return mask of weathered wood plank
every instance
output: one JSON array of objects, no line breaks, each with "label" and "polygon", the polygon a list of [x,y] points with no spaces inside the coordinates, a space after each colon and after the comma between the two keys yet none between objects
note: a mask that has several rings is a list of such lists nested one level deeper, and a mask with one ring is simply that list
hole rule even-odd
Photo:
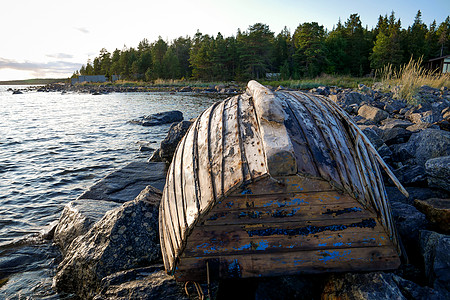
[{"label": "weathered wood plank", "polygon": [[215,262],[219,264],[219,277],[224,278],[242,278],[266,276],[289,275],[302,273],[305,274],[320,273],[330,271],[336,272],[345,271],[364,271],[396,269],[400,264],[397,254],[393,248],[386,246],[387,247],[348,248],[328,250],[323,250],[301,251],[289,253],[270,253],[235,255],[223,257],[209,257],[187,258],[181,261],[178,266],[178,271],[175,277],[178,281],[193,280],[201,280],[206,278],[206,261]]},{"label": "weathered wood plank", "polygon": [[268,172],[262,141],[258,128],[258,121],[257,121],[254,108],[252,104],[252,100],[248,95],[244,95],[240,98],[239,105],[239,120],[240,132],[245,155],[245,161],[248,165],[249,172],[247,178],[246,176],[245,181],[260,177]]},{"label": "weathered wood plank", "polygon": [[237,118],[237,97],[233,97],[225,102],[225,111],[223,116],[225,120],[224,139],[224,146],[223,173],[224,183],[223,189],[225,193],[237,185],[240,185],[243,181],[244,176],[243,173],[241,157],[241,151],[239,145],[239,132],[236,130],[238,125]]},{"label": "weathered wood plank", "polygon": [[224,193],[222,184],[223,178],[223,170],[222,170],[225,166],[222,165],[223,161],[223,129],[223,117],[225,102],[221,102],[218,106],[213,112],[211,120],[211,124],[215,124],[215,129],[210,131],[210,149],[211,159],[210,157],[211,170],[214,186],[216,198],[222,197]]},{"label": "weathered wood plank", "polygon": [[255,182],[250,185],[241,187],[235,190],[230,196],[249,195],[264,195],[288,193],[304,192],[305,193],[312,192],[331,191],[336,190],[326,181],[319,178],[309,178],[296,175],[291,176],[279,177],[276,178],[268,177]]},{"label": "weathered wood plank", "polygon": [[298,235],[290,236],[286,235],[262,236],[263,237],[255,236],[250,237],[244,232],[237,232],[229,234],[223,234],[206,237],[202,240],[195,241],[189,240],[183,253],[182,258],[187,257],[198,257],[212,255],[231,255],[240,253],[273,252],[293,252],[302,250],[352,248],[386,246],[393,245],[380,224],[374,228],[354,228],[350,227],[337,232],[317,232],[313,234],[305,235]]},{"label": "weathered wood plank", "polygon": [[267,195],[258,195],[248,194],[237,196],[230,196],[216,203],[212,213],[223,211],[242,210],[251,208],[258,209],[263,209],[268,207],[283,208],[287,208],[301,205],[308,206],[339,205],[359,205],[357,201],[351,197],[345,194],[341,194],[336,191],[329,191],[327,192],[303,193],[269,194]]},{"label": "weathered wood plank", "polygon": [[[322,205],[318,206],[302,205],[294,205],[287,207],[276,208],[268,207],[260,209],[253,208],[249,208],[245,210],[221,211],[216,210],[211,212],[208,217],[204,222],[205,225],[229,225],[285,222],[292,222],[304,220],[324,220],[340,218],[343,219],[369,218],[373,215],[368,212],[358,203],[352,203],[345,205]],[[302,200],[294,197],[293,201]]]},{"label": "weathered wood plank", "polygon": [[342,185],[339,175],[336,168],[336,163],[328,152],[329,147],[327,147],[320,130],[308,111],[300,101],[289,101],[286,106],[291,109],[296,118],[298,125],[302,128],[309,146],[313,154],[321,177],[327,180],[332,180]]},{"label": "weathered wood plank", "polygon": [[201,198],[200,205],[200,210],[201,212],[206,208],[211,205],[214,201],[213,186],[212,188],[211,169],[209,155],[209,142],[210,120],[210,116],[212,109],[216,106],[211,106],[203,113],[203,117],[199,121],[197,134],[198,136],[197,140],[198,162],[198,179]]},{"label": "weathered wood plank", "polygon": [[266,162],[269,173],[273,176],[281,176],[297,174],[297,165],[295,159],[294,149],[284,125],[285,113],[281,104],[270,90],[255,81],[248,82],[248,88],[247,92],[251,95],[255,104],[255,109],[258,116],[258,121],[265,152]]},{"label": "weathered wood plank", "polygon": [[[198,208],[199,206],[197,196],[198,198],[196,187],[194,172],[194,157],[193,152],[194,130],[190,129],[184,138],[186,139],[183,154],[183,169],[181,170],[183,178],[183,199],[185,207],[186,215],[186,220],[188,225],[192,224],[195,220],[198,213]],[[191,126],[195,126],[195,122],[194,124]],[[166,187],[168,184],[166,181]]]}]

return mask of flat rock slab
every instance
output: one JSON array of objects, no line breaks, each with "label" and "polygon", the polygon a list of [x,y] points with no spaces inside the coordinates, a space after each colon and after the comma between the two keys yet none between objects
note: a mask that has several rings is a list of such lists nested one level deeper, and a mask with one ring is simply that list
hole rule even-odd
[{"label": "flat rock slab", "polygon": [[441,231],[449,235],[450,232],[450,199],[444,199],[433,198],[425,200],[420,200],[416,199],[414,202],[414,206],[420,211],[425,214],[428,220],[433,224]]},{"label": "flat rock slab", "polygon": [[144,126],[156,126],[170,123],[179,122],[183,120],[183,113],[180,111],[166,111],[168,112],[163,112],[150,115],[141,117],[141,118],[133,120],[130,121],[130,123],[136,124]]},{"label": "flat rock slab", "polygon": [[132,162],[124,167],[108,175],[96,183],[76,199],[93,199],[118,202],[122,203],[133,200],[146,186],[150,185],[160,190],[163,190],[165,183],[167,168],[166,163],[160,162]]}]

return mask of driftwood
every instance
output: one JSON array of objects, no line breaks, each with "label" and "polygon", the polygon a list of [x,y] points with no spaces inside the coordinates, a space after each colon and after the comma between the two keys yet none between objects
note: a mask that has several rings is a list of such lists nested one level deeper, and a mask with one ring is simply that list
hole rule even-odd
[{"label": "driftwood", "polygon": [[401,191],[406,192],[361,131],[338,106],[326,98],[298,92],[273,92],[254,81],[250,81],[245,94],[229,98],[210,107],[198,117],[178,146],[168,173],[160,208],[160,236],[164,262],[167,272],[176,276],[178,280],[206,280],[207,268],[212,276],[227,277],[244,277],[332,271],[373,270],[392,269],[398,267],[400,250],[397,234],[392,219],[379,165],[386,171]]}]

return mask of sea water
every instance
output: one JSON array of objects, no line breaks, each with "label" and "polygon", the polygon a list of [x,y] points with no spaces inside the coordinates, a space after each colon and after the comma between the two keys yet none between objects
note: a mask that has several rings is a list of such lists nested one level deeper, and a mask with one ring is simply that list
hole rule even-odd
[{"label": "sea water", "polygon": [[42,234],[57,221],[65,205],[102,177],[132,161],[149,159],[149,152],[139,152],[139,144],[150,143],[150,147],[157,149],[171,125],[145,127],[128,123],[129,120],[145,115],[172,110],[182,110],[185,120],[195,117],[218,99],[203,95],[159,93],[113,93],[105,95],[95,95],[75,93],[40,92],[32,91],[13,95],[8,86],[0,86],[0,299],[59,299],[60,295],[56,294],[51,288],[52,278],[60,256],[58,249],[49,241],[42,238]]}]

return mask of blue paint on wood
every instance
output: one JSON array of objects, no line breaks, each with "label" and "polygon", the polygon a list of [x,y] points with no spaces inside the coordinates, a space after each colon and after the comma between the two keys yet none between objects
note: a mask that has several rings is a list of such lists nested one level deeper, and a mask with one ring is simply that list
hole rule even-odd
[{"label": "blue paint on wood", "polygon": [[244,189],[241,193],[241,195],[244,195],[253,194],[251,190],[249,189]]},{"label": "blue paint on wood", "polygon": [[242,269],[237,259],[235,259],[230,263],[228,265],[228,273],[231,278],[240,278],[242,275]]},{"label": "blue paint on wood", "polygon": [[326,264],[328,261],[333,260],[340,259],[350,255],[351,251],[352,250],[345,250],[347,251],[343,251],[341,255],[339,251],[324,251],[319,254],[323,256],[317,260],[322,261]]},{"label": "blue paint on wood", "polygon": [[320,247],[324,247],[328,244],[326,243],[319,243],[318,247],[319,246]]},{"label": "blue paint on wood", "polygon": [[231,201],[227,203],[226,202],[226,207],[229,208],[231,208],[234,204],[235,203]]},{"label": "blue paint on wood", "polygon": [[292,236],[299,235],[305,235],[314,234],[326,231],[339,231],[354,227],[365,228],[373,228],[377,225],[373,218],[369,218],[364,220],[360,222],[344,225],[314,226],[310,225],[303,227],[287,229],[281,228],[269,228],[261,229],[247,230],[247,232],[250,237],[255,236],[261,236],[284,235]]},{"label": "blue paint on wood", "polygon": [[339,210],[333,210],[327,209],[327,211],[322,214],[328,215],[332,215],[331,214],[338,216],[336,215],[339,215],[347,213],[358,212],[362,211],[362,209],[358,207],[354,207],[350,208],[347,208]]},{"label": "blue paint on wood", "polygon": [[263,240],[261,241],[260,241],[256,249],[257,250],[262,250],[262,251],[266,250],[269,246],[267,240]]}]

